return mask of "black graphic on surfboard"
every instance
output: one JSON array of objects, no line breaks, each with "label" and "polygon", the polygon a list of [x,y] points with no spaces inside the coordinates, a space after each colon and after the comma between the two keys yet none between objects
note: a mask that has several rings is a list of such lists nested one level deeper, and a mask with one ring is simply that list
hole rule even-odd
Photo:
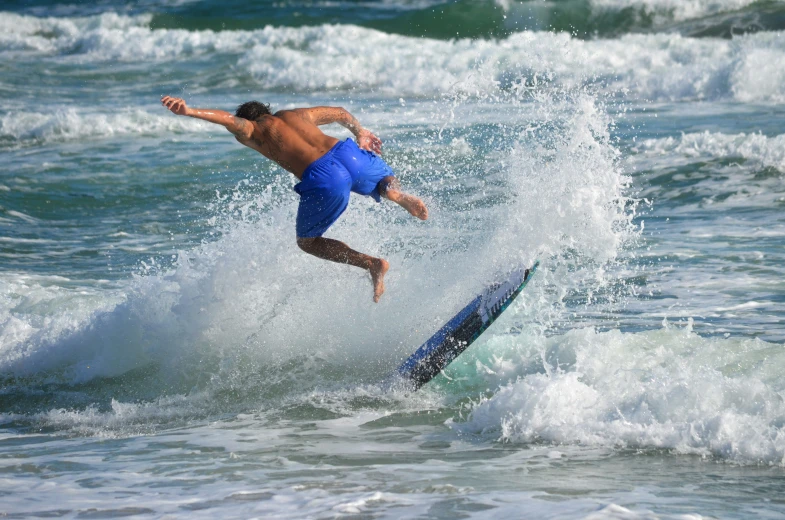
[{"label": "black graphic on surfboard", "polygon": [[519,269],[512,272],[506,281],[493,284],[476,297],[429,339],[397,369],[395,375],[413,384],[415,391],[431,380],[473,343],[501,314],[523,289],[531,278],[539,264],[537,261],[530,269]]}]

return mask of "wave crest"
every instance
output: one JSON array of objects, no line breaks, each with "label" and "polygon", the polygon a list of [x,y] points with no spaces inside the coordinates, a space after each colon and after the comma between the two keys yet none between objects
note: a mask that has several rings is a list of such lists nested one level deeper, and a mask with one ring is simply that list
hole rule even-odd
[{"label": "wave crest", "polygon": [[598,332],[591,329],[574,330],[538,345],[545,353],[534,355],[547,359],[546,372],[524,375],[475,407],[468,422],[455,424],[455,428],[468,432],[498,433],[504,441],[562,443],[598,446],[673,450],[679,453],[713,456],[734,462],[785,465],[785,401],[776,367],[784,361],[781,346],[750,339],[701,338],[688,328],[680,330],[667,328],[657,331],[624,334],[618,331]]}]

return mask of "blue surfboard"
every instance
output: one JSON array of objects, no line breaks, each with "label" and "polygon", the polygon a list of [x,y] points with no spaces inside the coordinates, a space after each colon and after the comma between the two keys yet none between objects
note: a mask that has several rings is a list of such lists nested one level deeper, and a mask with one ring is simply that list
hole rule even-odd
[{"label": "blue surfboard", "polygon": [[493,284],[476,297],[441,328],[399,367],[393,375],[394,379],[402,380],[417,390],[436,376],[473,343],[504,311],[523,289],[531,278],[539,264],[537,261],[531,268],[514,270],[505,281]]}]

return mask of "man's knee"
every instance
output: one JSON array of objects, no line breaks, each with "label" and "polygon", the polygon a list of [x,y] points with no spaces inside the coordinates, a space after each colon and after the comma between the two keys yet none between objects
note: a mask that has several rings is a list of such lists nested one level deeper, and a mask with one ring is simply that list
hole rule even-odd
[{"label": "man's knee", "polygon": [[297,237],[297,244],[301,250],[306,252],[310,252],[313,248],[316,237]]},{"label": "man's knee", "polygon": [[385,176],[379,181],[378,186],[379,192],[381,196],[386,196],[388,190],[400,190],[400,184],[397,178],[393,176]]}]

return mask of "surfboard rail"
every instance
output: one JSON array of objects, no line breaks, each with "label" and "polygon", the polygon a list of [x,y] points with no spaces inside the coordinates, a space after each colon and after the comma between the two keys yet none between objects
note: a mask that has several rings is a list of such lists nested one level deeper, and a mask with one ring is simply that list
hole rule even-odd
[{"label": "surfboard rail", "polygon": [[535,262],[529,269],[521,268],[514,270],[505,281],[494,283],[476,297],[443,326],[405,361],[397,368],[395,375],[413,386],[417,390],[436,376],[473,343],[506,309],[524,288],[538,267],[539,262]]}]

